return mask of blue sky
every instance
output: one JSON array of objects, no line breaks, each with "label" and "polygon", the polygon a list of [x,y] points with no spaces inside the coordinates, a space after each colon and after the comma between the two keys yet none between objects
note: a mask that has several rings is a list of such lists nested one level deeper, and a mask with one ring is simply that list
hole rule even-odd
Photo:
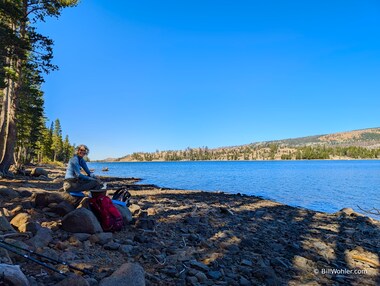
[{"label": "blue sky", "polygon": [[380,1],[272,1],[174,1],[82,0],[77,7],[65,10],[59,19],[54,18],[39,26],[39,32],[54,39],[54,61],[61,69],[48,75],[44,84],[46,115],[50,120],[60,119],[64,135],[68,133],[71,143],[89,145],[91,159],[103,159],[107,157],[120,157],[133,152],[182,149],[206,146],[210,148],[360,129],[380,126]]}]

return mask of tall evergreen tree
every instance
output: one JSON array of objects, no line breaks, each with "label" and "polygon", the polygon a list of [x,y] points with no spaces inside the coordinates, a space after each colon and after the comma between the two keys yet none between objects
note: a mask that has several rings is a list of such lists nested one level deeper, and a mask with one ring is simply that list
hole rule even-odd
[{"label": "tall evergreen tree", "polygon": [[63,152],[62,161],[65,163],[67,163],[71,157],[74,152],[74,147],[70,144],[68,135],[66,135],[65,140],[63,142]]},{"label": "tall evergreen tree", "polygon": [[44,21],[46,16],[59,16],[62,9],[66,7],[75,6],[79,0],[46,0],[42,1],[28,0],[0,0],[0,18],[1,22],[0,29],[1,36],[0,47],[0,77],[2,89],[2,96],[0,118],[0,171],[7,173],[11,164],[14,162],[13,157],[17,139],[17,127],[16,122],[19,103],[23,87],[25,83],[26,70],[30,69],[40,75],[48,72],[57,68],[51,62],[53,56],[52,49],[52,41],[48,38],[36,32],[35,24],[39,21]]},{"label": "tall evergreen tree", "polygon": [[40,86],[42,79],[36,72],[30,69],[26,69],[24,73],[25,74],[24,79],[25,81],[20,89],[20,93],[19,104],[17,112],[17,128],[16,163],[20,163],[23,164],[31,162],[32,158],[36,155],[37,143],[42,136],[42,131],[44,127],[43,104],[44,104],[43,95]]},{"label": "tall evergreen tree", "polygon": [[53,133],[52,138],[52,143],[53,157],[53,161],[61,160],[62,159],[63,143],[62,136],[62,132],[61,125],[59,119],[56,119],[54,123]]}]

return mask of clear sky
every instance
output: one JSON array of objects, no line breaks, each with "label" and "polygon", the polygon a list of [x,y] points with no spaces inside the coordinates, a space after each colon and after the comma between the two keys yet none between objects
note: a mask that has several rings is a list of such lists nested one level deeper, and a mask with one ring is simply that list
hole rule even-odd
[{"label": "clear sky", "polygon": [[354,1],[347,0],[321,1],[273,1],[222,1],[177,1],[82,0],[77,7],[65,10],[59,19],[54,18],[39,26],[39,32],[54,39],[55,64],[61,67],[59,71],[49,74],[44,85],[46,114],[50,121],[60,118],[64,136],[68,133],[71,143],[89,145],[91,159],[103,159],[107,157],[119,157],[139,151],[173,150],[206,146],[210,148],[245,144],[262,141],[331,133],[380,126],[380,2],[376,0]]}]

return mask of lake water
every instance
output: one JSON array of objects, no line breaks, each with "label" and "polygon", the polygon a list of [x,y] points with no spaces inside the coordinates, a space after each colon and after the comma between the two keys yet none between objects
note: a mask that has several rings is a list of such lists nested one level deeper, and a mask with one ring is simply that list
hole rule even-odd
[{"label": "lake water", "polygon": [[[193,190],[216,191],[222,191],[228,193],[238,193],[259,196],[290,205],[331,213],[335,212],[345,207],[350,207],[359,212],[358,205],[363,208],[368,209],[373,207],[380,208],[379,190],[380,184],[380,161],[374,160],[355,160],[351,161],[231,161],[159,162],[143,162],[89,163],[89,168],[95,168],[95,174],[119,177],[134,177],[143,179],[142,184],[153,184],[163,187]],[[108,173],[100,170],[105,167],[109,167]]]}]

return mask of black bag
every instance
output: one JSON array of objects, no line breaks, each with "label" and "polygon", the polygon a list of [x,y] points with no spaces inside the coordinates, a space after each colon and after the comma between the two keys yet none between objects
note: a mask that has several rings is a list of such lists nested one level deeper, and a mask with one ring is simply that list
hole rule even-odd
[{"label": "black bag", "polygon": [[113,193],[112,200],[115,200],[123,202],[128,206],[130,205],[130,199],[131,195],[127,189],[125,188],[119,188],[119,190],[118,188],[114,194]]}]

